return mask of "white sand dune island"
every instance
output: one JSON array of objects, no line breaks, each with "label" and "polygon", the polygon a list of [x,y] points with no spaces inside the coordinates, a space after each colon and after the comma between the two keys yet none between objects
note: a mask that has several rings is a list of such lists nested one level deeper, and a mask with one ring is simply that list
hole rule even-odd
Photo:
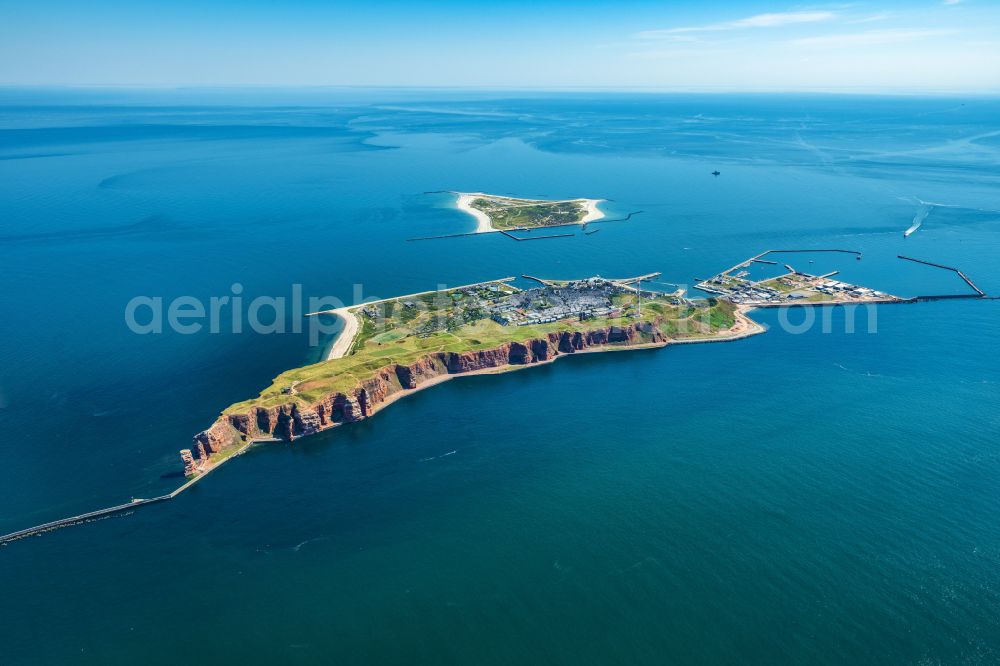
[{"label": "white sand dune island", "polygon": [[597,207],[605,199],[537,200],[494,195],[480,192],[469,193],[457,192],[457,208],[473,216],[477,221],[476,233],[486,233],[491,232],[577,224],[582,225],[604,218],[606,214]]}]

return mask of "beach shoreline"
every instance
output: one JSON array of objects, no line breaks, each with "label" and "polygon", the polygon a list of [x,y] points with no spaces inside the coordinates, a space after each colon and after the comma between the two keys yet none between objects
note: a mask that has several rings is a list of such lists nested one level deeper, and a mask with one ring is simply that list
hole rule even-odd
[{"label": "beach shoreline", "polygon": [[327,361],[344,357],[350,350],[359,329],[359,322],[357,316],[350,311],[351,307],[344,307],[330,311],[325,314],[333,314],[339,317],[344,323],[344,327],[339,333],[327,352],[323,358]]},{"label": "beach shoreline", "polygon": [[458,196],[456,207],[461,210],[474,217],[478,223],[474,233],[487,233],[497,231],[492,225],[490,217],[485,213],[471,206],[471,202],[476,198],[480,196],[484,196],[483,193],[456,193]]},{"label": "beach shoreline", "polygon": [[[474,217],[477,223],[476,228],[473,233],[488,233],[500,231],[493,226],[490,216],[484,212],[475,208],[471,204],[476,198],[496,196],[480,192],[453,192],[458,197],[455,204],[456,208]],[[576,202],[584,203],[585,215],[579,220],[570,224],[584,225],[605,218],[606,214],[599,208],[599,204],[606,201],[605,199],[593,199],[580,198],[571,200],[549,201],[537,200],[541,204],[550,204]]]},{"label": "beach shoreline", "polygon": [[580,224],[584,224],[602,219],[607,215],[598,208],[598,204],[607,200],[601,199],[586,199],[586,206],[587,214],[580,220]]}]

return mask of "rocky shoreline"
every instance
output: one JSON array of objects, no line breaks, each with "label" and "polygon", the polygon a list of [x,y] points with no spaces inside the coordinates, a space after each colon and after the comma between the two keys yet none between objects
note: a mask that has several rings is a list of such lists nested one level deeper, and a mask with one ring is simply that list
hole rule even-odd
[{"label": "rocky shoreline", "polygon": [[235,449],[244,448],[255,441],[273,439],[291,441],[347,423],[367,418],[397,399],[421,389],[457,376],[479,373],[505,371],[553,361],[558,357],[575,353],[664,346],[670,342],[667,337],[654,323],[638,322],[625,326],[613,326],[586,331],[568,331],[551,333],[546,336],[521,342],[511,342],[492,349],[464,352],[433,352],[409,365],[388,364],[350,391],[329,394],[313,404],[302,405],[300,400],[291,399],[285,404],[266,408],[254,407],[245,412],[221,415],[211,427],[195,435],[192,448],[180,451],[186,476],[197,475],[208,471]]}]

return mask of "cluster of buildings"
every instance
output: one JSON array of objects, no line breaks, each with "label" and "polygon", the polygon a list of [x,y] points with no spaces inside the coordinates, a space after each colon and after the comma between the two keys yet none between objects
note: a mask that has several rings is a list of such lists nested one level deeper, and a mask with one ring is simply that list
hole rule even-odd
[{"label": "cluster of buildings", "polygon": [[732,282],[725,286],[726,294],[732,302],[737,304],[752,303],[779,302],[781,299],[781,293],[777,290],[754,283],[743,281],[738,282]]},{"label": "cluster of buildings", "polygon": [[[466,287],[449,292],[439,292],[432,303],[426,303],[425,311],[442,311],[459,304],[463,310],[479,308],[486,310],[493,304],[511,293],[496,284],[490,284]],[[401,312],[403,316],[411,318],[415,316],[421,303],[410,298],[394,301],[401,309],[397,307],[394,316]],[[372,304],[361,308],[360,314],[371,320],[376,321],[383,316],[382,304]]]},{"label": "cluster of buildings", "polygon": [[[390,319],[399,316],[413,328],[418,337],[426,337],[443,328],[448,328],[481,318],[489,318],[503,326],[521,326],[548,323],[573,318],[585,319],[622,316],[623,308],[614,303],[614,296],[635,291],[615,281],[597,277],[563,283],[550,284],[527,290],[516,290],[505,285],[495,284],[476,285],[442,293],[443,302],[437,305],[428,303],[429,318],[419,315],[421,303],[411,299],[399,299]],[[377,325],[384,314],[380,305],[372,304],[361,308],[360,314]],[[643,298],[655,298],[657,294],[644,291]]]},{"label": "cluster of buildings", "polygon": [[736,278],[724,274],[713,278],[700,286],[723,295],[736,304],[764,304],[807,299],[811,293],[819,293],[834,297],[846,297],[862,299],[874,299],[886,297],[883,292],[834,280],[818,278],[803,274],[796,274],[777,278],[777,282],[793,291],[778,290],[765,285]]},{"label": "cluster of buildings", "polygon": [[885,293],[868,288],[832,280],[828,280],[813,286],[815,290],[828,295],[847,295],[858,298],[880,298],[885,296]]},{"label": "cluster of buildings", "polygon": [[613,281],[595,277],[571,282],[558,286],[548,286],[517,292],[488,308],[490,318],[502,325],[514,325],[518,326],[549,323],[573,317],[584,319],[620,315],[622,310],[613,304],[613,296],[624,292],[625,288]]}]

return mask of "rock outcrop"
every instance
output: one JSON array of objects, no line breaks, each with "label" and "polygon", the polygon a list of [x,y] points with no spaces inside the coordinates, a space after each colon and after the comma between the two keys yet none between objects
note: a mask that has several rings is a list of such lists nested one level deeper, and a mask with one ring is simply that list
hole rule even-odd
[{"label": "rock outcrop", "polygon": [[196,470],[196,466],[191,449],[182,449],[180,452],[181,458],[184,465],[184,474],[189,475],[194,474]]},{"label": "rock outcrop", "polygon": [[615,326],[585,331],[565,331],[522,342],[510,342],[491,349],[462,352],[434,352],[408,365],[392,364],[378,370],[351,391],[331,393],[308,407],[295,401],[272,407],[254,407],[245,412],[222,415],[211,427],[195,436],[191,450],[181,451],[186,474],[193,474],[224,448],[255,439],[275,438],[290,441],[345,423],[367,418],[401,394],[418,389],[428,382],[444,375],[457,375],[490,369],[549,362],[559,356],[608,345],[623,347],[640,344],[666,344],[666,336],[652,323],[638,322],[628,326]]}]

